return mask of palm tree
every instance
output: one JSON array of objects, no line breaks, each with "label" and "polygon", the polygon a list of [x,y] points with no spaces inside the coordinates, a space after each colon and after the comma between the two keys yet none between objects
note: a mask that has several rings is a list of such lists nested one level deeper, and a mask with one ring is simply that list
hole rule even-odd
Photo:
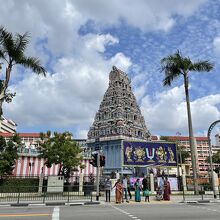
[{"label": "palm tree", "polygon": [[[32,57],[28,57],[24,54],[25,50],[26,49],[29,42],[29,38],[30,38],[28,33],[22,34],[24,35],[16,34],[14,35],[6,30],[4,27],[0,27],[0,59],[4,61],[6,65],[6,70],[4,78],[4,80],[0,80],[0,118],[3,114],[2,107],[4,101],[9,102],[10,102],[14,95],[16,94],[8,93],[8,91],[7,91],[11,75],[12,69],[14,65],[19,64],[26,68],[29,68],[34,72],[38,74],[43,74],[45,77],[46,73],[44,67],[42,67],[38,58]],[[0,63],[0,70],[2,66],[2,63]]]},{"label": "palm tree", "polygon": [[191,153],[192,167],[193,171],[194,189],[195,193],[198,193],[198,183],[197,179],[198,175],[198,171],[196,161],[196,150],[194,142],[191,113],[190,107],[189,88],[188,89],[189,83],[188,73],[192,71],[203,72],[205,71],[208,72],[212,70],[214,66],[213,64],[206,60],[201,60],[194,63],[191,61],[189,57],[183,57],[180,51],[178,49],[177,52],[172,55],[170,55],[161,59],[161,71],[165,73],[165,77],[163,80],[163,85],[166,86],[171,86],[172,81],[177,78],[181,76],[183,76],[184,80],[184,82],[186,101],[187,106],[188,122],[189,138]]}]

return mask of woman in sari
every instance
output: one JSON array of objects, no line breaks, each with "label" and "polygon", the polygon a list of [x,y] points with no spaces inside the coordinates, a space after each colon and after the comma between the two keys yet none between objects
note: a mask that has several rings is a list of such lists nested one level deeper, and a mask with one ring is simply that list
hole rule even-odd
[{"label": "woman in sari", "polygon": [[122,201],[122,197],[123,187],[121,182],[120,179],[118,179],[113,188],[115,187],[115,195],[116,203],[121,203]]},{"label": "woman in sari", "polygon": [[135,185],[135,200],[136,202],[140,202],[141,200],[141,193],[140,195],[141,187],[140,181],[139,177],[136,181],[134,187]]},{"label": "woman in sari", "polygon": [[169,201],[170,200],[170,196],[171,192],[170,183],[167,176],[166,178],[165,176],[164,186],[164,190],[163,199]]}]

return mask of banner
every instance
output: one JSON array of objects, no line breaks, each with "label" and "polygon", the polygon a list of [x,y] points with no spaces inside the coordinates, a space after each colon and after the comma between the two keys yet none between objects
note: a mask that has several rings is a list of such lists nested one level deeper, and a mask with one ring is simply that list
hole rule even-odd
[{"label": "banner", "polygon": [[151,166],[149,165],[156,166],[177,166],[177,160],[176,145],[175,143],[159,142],[147,142],[123,141],[122,148],[123,151],[122,166],[129,166],[138,167]]}]

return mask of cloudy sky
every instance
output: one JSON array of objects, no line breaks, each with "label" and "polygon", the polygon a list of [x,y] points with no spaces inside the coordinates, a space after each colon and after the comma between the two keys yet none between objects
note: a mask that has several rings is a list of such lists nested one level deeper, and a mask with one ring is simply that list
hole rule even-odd
[{"label": "cloudy sky", "polygon": [[[99,0],[49,0],[18,0],[0,0],[0,24],[12,32],[24,33],[28,31],[31,35],[31,40],[26,54],[39,57],[47,70],[47,78],[34,75],[30,70],[19,67],[14,68],[10,85],[10,91],[16,91],[17,95],[10,104],[4,104],[4,115],[18,124],[17,132],[38,132],[50,130],[59,131],[71,131],[76,138],[85,138],[108,85],[108,75],[113,65],[128,73],[132,81],[132,86],[148,127],[153,135],[175,135],[177,131],[187,136],[187,118],[183,82],[181,78],[173,83],[171,87],[162,87],[163,74],[159,70],[161,58],[180,49],[184,56],[189,56],[193,61],[207,59],[215,64],[215,69],[209,73],[190,73],[190,93],[194,133],[202,136],[206,135],[209,124],[220,118],[220,2],[216,0],[162,0],[113,0],[109,1]],[[217,127],[215,132],[220,131]],[[4,74],[4,69],[0,72]]]}]

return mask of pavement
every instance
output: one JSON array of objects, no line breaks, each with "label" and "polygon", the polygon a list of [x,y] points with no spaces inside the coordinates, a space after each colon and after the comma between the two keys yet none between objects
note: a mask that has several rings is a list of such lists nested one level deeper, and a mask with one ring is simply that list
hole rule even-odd
[{"label": "pavement", "polygon": [[[95,196],[93,196],[93,200],[77,200],[69,202],[65,200],[49,200],[44,202],[46,203],[42,203],[42,201],[26,201],[24,200],[19,202],[19,204],[18,205],[16,201],[12,202],[1,202],[0,204],[0,208],[1,206],[5,207],[12,206],[14,207],[19,206],[72,206],[87,205],[91,205],[106,204],[104,196],[99,197],[99,201],[95,201]],[[168,204],[187,203],[193,203],[191,204],[198,203],[220,203],[220,200],[215,200],[211,197],[213,196],[205,197],[191,195],[185,196],[185,200],[183,200],[183,195],[177,195],[173,194],[175,195],[171,195],[171,200],[169,201],[162,201],[164,200],[158,201],[156,200],[154,195],[150,196],[150,203],[148,204],[157,204],[155,205],[164,204]],[[141,202],[138,203],[131,199],[128,204],[125,200],[122,204],[133,205],[143,204],[147,204],[149,203],[144,201],[146,200],[142,196]],[[115,203],[115,199],[112,195],[111,199],[111,203],[110,204],[114,205]]]},{"label": "pavement", "polygon": [[100,205],[84,206],[60,206],[50,207],[46,206],[24,207],[0,207],[0,220],[59,220],[95,220],[99,219],[110,220],[126,220],[130,219],[141,220],[183,220],[192,220],[196,219],[203,220],[219,220],[220,212],[220,203],[198,204],[172,203],[173,202],[167,203],[161,202],[157,204],[153,202],[147,203],[142,202],[140,203],[127,203],[119,204],[107,203],[101,202]]}]

